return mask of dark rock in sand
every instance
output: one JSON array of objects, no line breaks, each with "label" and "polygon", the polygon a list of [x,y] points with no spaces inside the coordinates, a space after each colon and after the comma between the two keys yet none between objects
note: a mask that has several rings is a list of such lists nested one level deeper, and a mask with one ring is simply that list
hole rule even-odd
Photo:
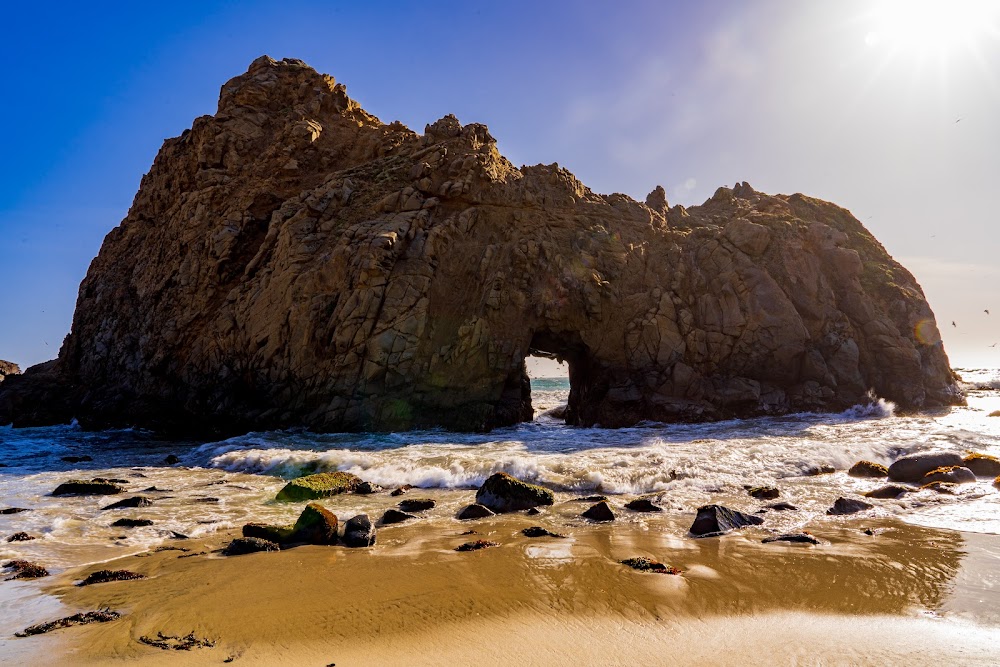
[{"label": "dark rock in sand", "polygon": [[958,484],[952,482],[937,481],[931,482],[920,487],[920,490],[927,490],[949,495],[956,495],[958,492]]},{"label": "dark rock in sand", "polygon": [[99,610],[82,613],[78,613],[58,620],[30,626],[24,630],[15,634],[18,637],[24,637],[42,634],[58,629],[78,625],[84,625],[92,623],[101,623],[116,620],[120,618],[121,614],[117,612],[108,610]]},{"label": "dark rock in sand", "polygon": [[408,491],[413,488],[413,485],[405,484],[393,490],[390,494],[391,496],[396,497],[400,496],[404,494]]},{"label": "dark rock in sand", "polygon": [[790,503],[786,502],[780,502],[778,503],[770,504],[766,506],[766,510],[767,509],[778,511],[796,511],[799,509]]},{"label": "dark rock in sand", "polygon": [[61,457],[61,461],[65,462],[70,463],[93,462],[93,458],[87,455],[81,456],[67,456]]},{"label": "dark rock in sand", "polygon": [[522,534],[527,537],[531,538],[544,537],[549,536],[547,537],[563,538],[563,535],[551,532],[539,526],[534,526],[521,530]]},{"label": "dark rock in sand", "polygon": [[32,536],[25,532],[17,532],[7,538],[7,543],[18,542],[22,542],[34,540],[37,538]]},{"label": "dark rock in sand", "polygon": [[977,477],[994,478],[1000,475],[1000,458],[984,454],[974,453],[968,455],[963,458],[963,465],[973,471]]},{"label": "dark rock in sand", "polygon": [[362,495],[366,495],[378,493],[384,491],[383,487],[369,481],[363,481],[355,488],[354,493]]},{"label": "dark rock in sand", "polygon": [[810,534],[802,531],[801,533],[783,534],[766,538],[762,540],[762,543],[784,542],[799,543],[807,543],[817,545],[821,542]]},{"label": "dark rock in sand", "polygon": [[579,497],[571,499],[574,502],[586,502],[595,503],[607,500],[607,496],[601,495],[589,495],[591,496]]},{"label": "dark rock in sand", "polygon": [[193,502],[202,503],[216,503],[220,502],[220,499],[216,497],[198,497],[193,500]]},{"label": "dark rock in sand", "polygon": [[76,495],[76,496],[97,495],[112,495],[125,492],[126,488],[118,483],[113,481],[100,478],[96,478],[90,481],[82,480],[72,480],[58,485],[52,493],[53,496]]},{"label": "dark rock in sand", "polygon": [[344,493],[353,492],[362,481],[356,476],[345,472],[330,472],[304,476],[288,482],[276,495],[276,501],[296,501],[320,499]]},{"label": "dark rock in sand", "polygon": [[398,503],[398,507],[404,512],[421,512],[433,508],[436,504],[434,500],[430,499],[408,499]]},{"label": "dark rock in sand", "polygon": [[897,482],[915,483],[920,481],[929,472],[938,468],[963,465],[962,457],[956,453],[940,452],[932,452],[903,457],[891,464],[888,469],[888,475],[890,480]]},{"label": "dark rock in sand", "polygon": [[180,463],[180,458],[175,455],[171,454],[166,457],[162,462],[166,465],[174,465]]},{"label": "dark rock in sand", "polygon": [[719,535],[737,529],[752,525],[759,525],[765,522],[762,518],[744,513],[719,505],[712,505],[702,506],[697,510],[697,515],[689,531],[694,537],[707,537]]},{"label": "dark rock in sand", "polygon": [[161,632],[157,632],[156,638],[144,635],[139,637],[139,642],[162,650],[189,651],[195,648],[211,648],[215,646],[215,642],[205,639],[200,639],[192,632],[185,636],[166,635]]},{"label": "dark rock in sand", "polygon": [[681,574],[680,569],[657,562],[647,557],[634,557],[620,561],[620,563],[638,571],[665,574]]},{"label": "dark rock in sand", "polygon": [[832,466],[824,464],[810,467],[803,473],[807,476],[815,476],[827,474],[831,474],[837,472],[836,468]]},{"label": "dark rock in sand", "polygon": [[134,497],[126,498],[101,508],[103,510],[101,511],[128,508],[132,508],[147,507],[153,504],[151,500],[143,496],[136,496]]},{"label": "dark rock in sand", "polygon": [[895,499],[913,490],[912,489],[898,485],[890,484],[865,493],[864,496],[866,497],[878,499]]},{"label": "dark rock in sand", "polygon": [[853,514],[873,508],[874,506],[866,502],[855,499],[840,497],[835,501],[833,506],[827,510],[827,515],[842,515]]},{"label": "dark rock in sand", "polygon": [[32,511],[28,508],[12,507],[0,509],[0,515],[6,515],[15,514],[28,511]]},{"label": "dark rock in sand", "polygon": [[460,511],[456,517],[460,520],[467,520],[484,518],[492,516],[496,516],[494,512],[485,506],[477,504],[471,504]]},{"label": "dark rock in sand", "polygon": [[76,585],[81,586],[118,581],[124,581],[144,579],[145,575],[125,570],[101,570],[92,573],[85,579]]},{"label": "dark rock in sand", "polygon": [[615,520],[615,516],[607,501],[600,501],[589,508],[581,514],[581,516],[595,522],[606,522]]},{"label": "dark rock in sand", "polygon": [[268,552],[279,551],[280,547],[277,543],[255,537],[243,537],[232,540],[222,551],[223,555],[230,556],[242,555],[259,552]]},{"label": "dark rock in sand", "polygon": [[884,478],[888,476],[888,468],[881,464],[865,460],[861,460],[854,464],[847,472],[848,476],[859,478]]},{"label": "dark rock in sand", "polygon": [[638,512],[662,512],[663,509],[648,499],[640,498],[631,501],[625,504],[625,508]]},{"label": "dark rock in sand", "polygon": [[541,505],[552,505],[555,497],[551,491],[540,486],[521,481],[504,472],[499,472],[492,475],[485,481],[476,494],[476,502],[497,513],[504,513],[517,511]]},{"label": "dark rock in sand", "polygon": [[49,572],[42,566],[23,560],[14,560],[4,563],[2,567],[11,571],[12,576],[7,577],[5,581],[21,579],[31,579],[49,576]]},{"label": "dark rock in sand", "polygon": [[342,541],[346,546],[354,548],[369,547],[376,543],[376,529],[366,514],[361,514],[349,519],[346,523]]},{"label": "dark rock in sand", "polygon": [[763,487],[753,487],[748,490],[748,495],[756,499],[763,500],[769,500],[778,498],[780,495],[780,491],[774,487],[761,486]]},{"label": "dark rock in sand", "polygon": [[293,542],[302,542],[315,545],[332,545],[337,543],[338,519],[336,515],[317,503],[308,503],[292,527],[292,533],[289,539]]},{"label": "dark rock in sand", "polygon": [[465,543],[455,548],[455,551],[464,552],[475,551],[488,548],[501,546],[496,542],[485,540],[477,540],[475,541]]},{"label": "dark rock in sand", "polygon": [[921,479],[920,483],[924,485],[936,482],[942,482],[958,484],[974,483],[976,480],[976,474],[971,470],[962,466],[952,466],[935,469],[929,472]]},{"label": "dark rock in sand", "polygon": [[390,508],[383,515],[380,521],[382,525],[389,525],[403,522],[408,520],[417,518],[416,515]]},{"label": "dark rock in sand", "polygon": [[289,542],[293,531],[291,526],[286,526],[282,527],[262,523],[252,522],[244,525],[241,531],[243,537],[250,538],[256,538],[275,543],[280,545]]},{"label": "dark rock in sand", "polygon": [[524,511],[524,514],[528,516],[535,516],[541,514],[541,511],[535,507],[531,507]]},{"label": "dark rock in sand", "polygon": [[113,522],[110,526],[117,527],[125,527],[129,528],[140,527],[145,527],[153,525],[154,521],[147,519],[122,518]]}]

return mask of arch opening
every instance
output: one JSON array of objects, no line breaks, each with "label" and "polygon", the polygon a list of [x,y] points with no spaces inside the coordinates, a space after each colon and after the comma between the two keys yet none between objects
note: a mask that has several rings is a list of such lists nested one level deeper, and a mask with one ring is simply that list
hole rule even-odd
[{"label": "arch opening", "polygon": [[[564,393],[568,387],[565,409],[560,410],[545,409],[540,412],[551,419],[562,419],[569,424],[579,424],[579,409],[583,399],[591,362],[589,349],[578,332],[568,331],[553,331],[545,329],[537,331],[533,334],[528,350],[528,357],[537,359],[531,364],[544,371],[552,374],[547,377],[538,374],[537,381],[532,386],[533,394],[538,393],[541,400],[553,402],[556,398],[560,387],[559,380]],[[551,395],[543,394],[542,391],[553,391]],[[548,408],[544,402],[537,407]],[[529,370],[529,376],[534,376]]]}]

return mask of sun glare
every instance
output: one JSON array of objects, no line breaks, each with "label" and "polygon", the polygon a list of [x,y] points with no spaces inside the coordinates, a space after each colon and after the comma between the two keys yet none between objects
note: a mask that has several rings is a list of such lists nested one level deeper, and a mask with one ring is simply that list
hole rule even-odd
[{"label": "sun glare", "polygon": [[980,50],[982,40],[996,40],[1000,34],[998,27],[1000,16],[1000,0],[883,0],[872,7],[868,17],[869,30],[865,36],[865,42],[868,46],[885,48],[890,51],[915,55],[936,55],[946,56],[961,49]]}]

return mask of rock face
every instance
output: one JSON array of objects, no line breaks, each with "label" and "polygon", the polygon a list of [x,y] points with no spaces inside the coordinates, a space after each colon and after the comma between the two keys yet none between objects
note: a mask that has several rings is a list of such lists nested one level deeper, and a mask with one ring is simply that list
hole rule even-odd
[{"label": "rock face", "polygon": [[8,361],[0,360],[0,383],[4,380],[6,376],[12,375],[16,375],[21,373],[20,367],[18,365]]},{"label": "rock face", "polygon": [[349,98],[343,85],[296,60],[263,57],[222,87],[217,114],[196,119],[191,129],[164,143],[123,222],[109,234],[80,288],[72,329],[57,359],[6,380],[0,393],[0,422],[27,425],[78,420],[86,428],[134,424],[161,430],[223,432],[302,426],[320,430],[394,430],[428,426],[483,430],[533,418],[524,358],[535,351],[568,360],[571,391],[564,419],[574,425],[625,426],[642,420],[695,421],[813,409],[838,410],[862,400],[869,389],[907,409],[962,402],[931,311],[916,281],[846,209],[802,195],[765,195],[745,184],[721,188],[702,206],[669,208],[662,188],[641,203],[621,194],[597,195],[557,164],[517,168],[502,156],[486,127],[445,116],[417,134],[397,122],[385,125]]}]

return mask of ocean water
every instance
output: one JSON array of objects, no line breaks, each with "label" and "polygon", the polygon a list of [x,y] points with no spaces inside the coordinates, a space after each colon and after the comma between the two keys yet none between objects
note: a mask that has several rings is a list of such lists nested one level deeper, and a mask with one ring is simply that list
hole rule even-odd
[{"label": "ocean water", "polygon": [[[605,493],[616,507],[638,495],[653,494],[671,514],[692,518],[698,506],[716,501],[749,512],[766,504],[748,497],[745,485],[773,485],[801,512],[770,512],[768,522],[777,529],[792,530],[815,520],[844,521],[824,514],[838,496],[856,496],[885,482],[849,478],[844,471],[861,458],[888,464],[903,455],[934,450],[1000,455],[1000,417],[987,416],[1000,408],[1000,369],[960,370],[969,389],[968,406],[902,416],[887,402],[876,398],[838,414],[805,413],[777,417],[683,425],[647,424],[616,430],[570,427],[546,413],[565,403],[569,390],[566,378],[532,380],[536,421],[486,434],[463,434],[437,430],[387,434],[317,434],[301,431],[252,433],[216,442],[164,441],[142,431],[126,430],[89,433],[73,427],[0,430],[0,508],[21,507],[31,511],[0,515],[0,562],[18,557],[39,562],[53,570],[106,560],[164,545],[184,547],[184,537],[201,537],[238,527],[247,521],[292,522],[303,504],[272,501],[286,480],[307,473],[342,470],[391,489],[407,483],[416,487],[407,497],[432,497],[439,503],[427,521],[450,523],[456,511],[473,500],[474,490],[493,472],[502,471],[555,490],[558,500]],[[981,479],[953,496],[924,491],[908,494],[901,499],[876,501],[875,514],[932,527],[1000,535],[1000,491]],[[130,494],[151,498],[150,508],[101,510],[122,496],[55,498],[49,493],[64,480],[97,476],[126,480]],[[381,495],[340,497],[330,504],[342,518],[366,511],[375,519],[397,500]],[[153,526],[125,529],[109,525],[119,517],[151,518]],[[6,542],[7,537],[22,530],[38,538],[27,542]],[[620,521],[649,522],[645,515],[621,514]],[[92,462],[68,463],[63,456],[92,456]],[[811,469],[831,465],[838,473],[813,475]],[[683,537],[688,519],[677,522],[678,537]],[[180,464],[164,464],[170,454],[180,457]]]}]

